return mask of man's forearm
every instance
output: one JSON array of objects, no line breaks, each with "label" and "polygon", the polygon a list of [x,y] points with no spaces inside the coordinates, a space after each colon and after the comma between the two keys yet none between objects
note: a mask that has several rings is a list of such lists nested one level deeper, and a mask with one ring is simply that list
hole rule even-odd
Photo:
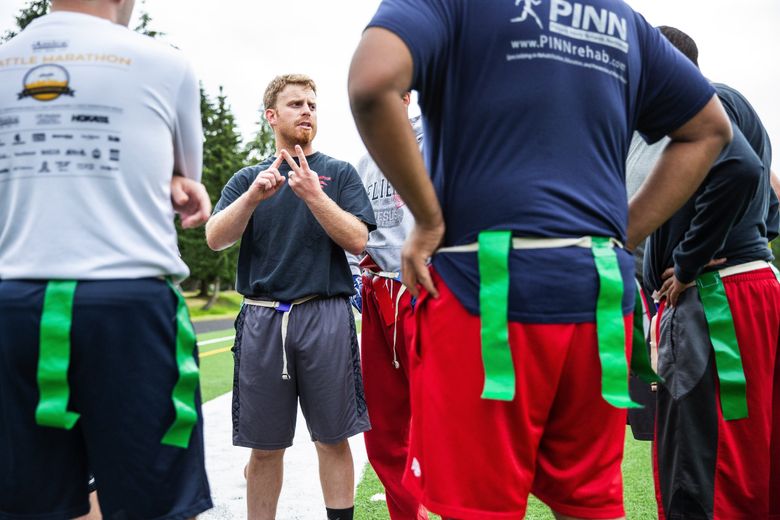
[{"label": "man's forearm", "polygon": [[[352,111],[360,134],[368,150],[381,170],[402,198],[413,215],[418,226],[432,228],[444,225],[441,209],[432,184],[428,176],[413,132],[408,122],[406,111],[399,99],[408,89],[411,82],[413,68],[411,54],[401,39],[386,30],[378,28],[368,28],[352,61],[349,80],[349,94]],[[386,59],[376,60],[376,55],[382,55]]]},{"label": "man's forearm", "polygon": [[227,248],[233,245],[241,238],[252,215],[257,205],[250,200],[247,192],[237,199],[225,209],[211,217],[206,224],[206,238],[209,248],[215,251],[219,251]]},{"label": "man's forearm", "polygon": [[368,240],[368,227],[356,217],[343,209],[334,201],[323,192],[319,196],[305,203],[323,229],[334,242],[346,251],[354,255],[358,255],[363,252]]},{"label": "man's forearm", "polygon": [[710,168],[722,150],[731,141],[731,126],[719,101],[714,97],[704,109],[685,125],[670,135],[672,140],[664,151],[653,171],[630,201],[629,208],[628,234],[627,246],[632,249],[673,215],[694,193],[706,176]]}]

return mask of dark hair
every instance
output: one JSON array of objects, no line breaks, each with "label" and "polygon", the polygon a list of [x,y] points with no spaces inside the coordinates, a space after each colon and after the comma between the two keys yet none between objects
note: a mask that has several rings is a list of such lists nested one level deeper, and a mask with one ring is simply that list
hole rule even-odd
[{"label": "dark hair", "polygon": [[660,26],[658,28],[663,35],[684,55],[688,58],[698,67],[698,48],[695,41],[688,35],[682,31],[676,28],[668,26]]}]

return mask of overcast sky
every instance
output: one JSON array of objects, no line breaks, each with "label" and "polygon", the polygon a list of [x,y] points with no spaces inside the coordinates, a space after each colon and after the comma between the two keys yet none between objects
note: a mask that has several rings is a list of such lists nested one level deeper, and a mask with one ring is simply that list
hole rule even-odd
[{"label": "overcast sky", "polygon": [[[144,8],[153,18],[152,28],[166,32],[166,39],[186,52],[209,92],[214,93],[222,84],[237,117],[242,133],[248,136],[255,130],[263,90],[270,79],[279,73],[304,72],[313,77],[318,85],[319,133],[315,143],[320,150],[336,157],[355,162],[365,152],[349,112],[346,90],[348,65],[363,29],[378,6],[380,0],[337,0],[333,2],[318,0],[147,0]],[[744,93],[758,111],[770,134],[776,153],[780,154],[780,69],[778,55],[780,48],[780,0],[629,0],[630,4],[655,25],[674,25],[691,35],[699,44],[701,69],[710,79],[730,84]],[[0,0],[0,31],[13,26],[13,15],[25,4],[24,0]],[[474,0],[487,3],[512,0]]]}]

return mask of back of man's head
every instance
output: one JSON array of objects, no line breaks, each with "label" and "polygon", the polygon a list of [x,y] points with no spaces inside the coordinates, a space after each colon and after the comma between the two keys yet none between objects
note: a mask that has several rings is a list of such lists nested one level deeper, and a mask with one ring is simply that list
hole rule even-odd
[{"label": "back of man's head", "polygon": [[699,54],[696,42],[688,35],[679,29],[669,26],[660,26],[658,28],[663,35],[684,55],[694,63],[698,68],[698,56]]},{"label": "back of man's head", "polygon": [[135,0],[52,0],[51,11],[65,11],[78,12],[104,18],[121,25],[128,26],[131,18],[135,3]]}]

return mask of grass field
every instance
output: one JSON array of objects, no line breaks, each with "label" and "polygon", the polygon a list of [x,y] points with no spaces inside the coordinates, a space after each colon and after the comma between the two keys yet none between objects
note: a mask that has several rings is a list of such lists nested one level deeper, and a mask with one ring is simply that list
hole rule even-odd
[{"label": "grass field", "polygon": [[198,321],[204,319],[212,319],[226,317],[234,317],[237,313],[243,297],[235,291],[222,291],[214,305],[209,310],[205,311],[202,309],[208,299],[196,297],[194,292],[185,292],[184,295],[193,321]]},{"label": "grass field", "polygon": [[[627,430],[625,456],[623,464],[624,484],[624,493],[628,520],[649,520],[657,518],[656,513],[650,461],[650,443],[634,441]],[[201,389],[204,403],[232,390],[233,367],[233,357],[230,348],[233,343],[234,329],[227,329],[197,335],[200,347]],[[355,520],[388,520],[389,518],[384,500],[371,500],[375,496],[385,492],[371,466],[366,466],[356,497]],[[553,520],[547,507],[532,497],[525,517],[530,520]],[[231,310],[233,317],[237,311],[236,302],[224,305]],[[434,519],[439,517],[432,515]]]}]

